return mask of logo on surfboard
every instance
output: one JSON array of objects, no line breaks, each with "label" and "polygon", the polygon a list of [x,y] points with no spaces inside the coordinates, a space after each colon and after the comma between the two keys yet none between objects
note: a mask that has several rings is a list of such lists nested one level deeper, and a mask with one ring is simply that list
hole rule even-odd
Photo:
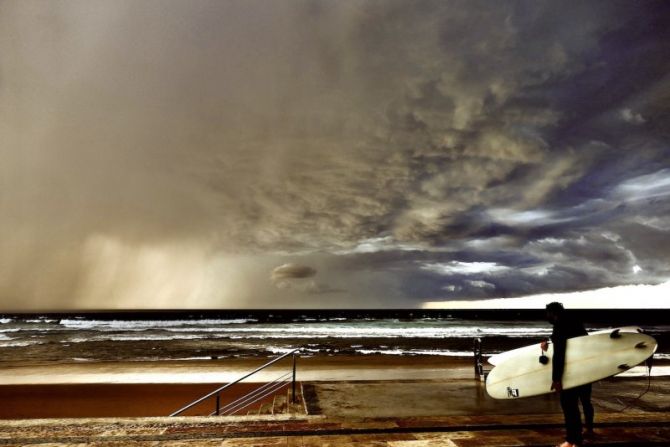
[{"label": "logo on surfboard", "polygon": [[520,396],[519,389],[517,388],[514,389],[510,387],[507,387],[507,392],[508,398],[517,398]]}]

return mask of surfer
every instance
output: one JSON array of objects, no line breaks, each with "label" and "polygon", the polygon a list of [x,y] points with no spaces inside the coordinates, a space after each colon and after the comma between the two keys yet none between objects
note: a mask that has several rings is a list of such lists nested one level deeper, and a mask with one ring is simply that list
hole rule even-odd
[{"label": "surfer", "polygon": [[[593,418],[594,412],[590,401],[591,391],[591,383],[564,391],[562,384],[562,379],[565,366],[565,356],[567,340],[571,338],[588,335],[582,323],[576,319],[566,311],[561,303],[553,302],[546,305],[547,320],[554,326],[551,337],[554,347],[552,366],[552,382],[551,389],[559,393],[561,406],[564,416],[566,432],[566,440],[559,447],[573,447],[581,445],[583,439],[581,415],[579,409],[580,399],[584,409],[585,423],[588,435],[593,433]],[[543,351],[547,350],[547,341],[543,341],[541,346]]]}]

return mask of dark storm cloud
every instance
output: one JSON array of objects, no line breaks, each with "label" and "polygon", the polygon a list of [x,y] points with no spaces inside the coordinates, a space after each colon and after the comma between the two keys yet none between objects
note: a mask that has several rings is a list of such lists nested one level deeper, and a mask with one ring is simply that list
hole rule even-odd
[{"label": "dark storm cloud", "polygon": [[317,270],[308,266],[289,263],[277,267],[272,270],[271,276],[271,280],[275,288],[302,292],[313,295],[317,295],[339,293],[345,292],[345,290],[332,287],[326,284],[319,282],[313,279],[317,274]]},{"label": "dark storm cloud", "polygon": [[[527,247],[523,250],[507,252],[503,255],[487,253],[452,254],[449,261],[425,260],[404,267],[401,272],[402,278],[401,287],[407,295],[427,300],[437,297],[448,299],[514,297],[543,293],[555,293],[577,291],[630,283],[634,275],[632,268],[636,264],[630,253],[623,249],[590,243],[584,243],[580,246],[564,246],[558,241],[548,241],[540,246]],[[469,261],[454,260],[461,258]]]},{"label": "dark storm cloud", "polygon": [[[143,295],[154,292],[159,306],[252,307],[307,305],[292,295],[296,283],[312,294],[348,290],[342,305],[412,306],[427,298],[510,296],[664,280],[670,204],[664,181],[668,176],[670,97],[670,9],[665,2],[470,2],[192,1],[67,1],[54,3],[3,1],[0,7],[0,303],[6,308],[19,298],[25,307],[144,306]],[[268,283],[268,271],[288,262],[319,270],[319,280],[290,268]]]},{"label": "dark storm cloud", "polygon": [[292,264],[285,264],[275,268],[272,272],[271,277],[272,280],[295,279],[299,279],[312,277],[316,275],[317,271],[314,269],[308,266]]}]

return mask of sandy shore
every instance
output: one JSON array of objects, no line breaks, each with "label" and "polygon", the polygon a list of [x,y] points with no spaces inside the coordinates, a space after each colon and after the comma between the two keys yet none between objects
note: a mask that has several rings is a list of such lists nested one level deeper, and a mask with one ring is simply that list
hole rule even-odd
[{"label": "sandy shore", "polygon": [[[264,364],[270,359],[220,359],[215,360],[147,362],[87,362],[68,364],[35,365],[5,364],[0,369],[0,385],[75,384],[192,383],[228,383]],[[473,359],[463,357],[421,356],[394,356],[372,355],[368,356],[323,356],[301,357],[297,359],[297,380],[306,381],[387,380],[429,380],[474,378]],[[269,382],[292,368],[291,358],[288,358],[246,380],[250,382]],[[670,376],[670,361],[655,361],[652,376]],[[646,376],[647,370],[642,366],[637,366],[621,376]]]},{"label": "sandy shore", "polygon": [[[226,383],[234,380],[265,363],[269,359],[222,359],[203,361],[127,362],[85,363],[41,365],[7,365],[0,369],[0,385],[62,384],[165,383]],[[435,379],[473,377],[473,364],[471,359],[450,357],[428,356],[407,357],[374,355],[370,356],[319,356],[298,358],[296,363],[297,379],[303,381]],[[250,382],[267,382],[292,369],[291,359],[287,358],[246,380]]]}]

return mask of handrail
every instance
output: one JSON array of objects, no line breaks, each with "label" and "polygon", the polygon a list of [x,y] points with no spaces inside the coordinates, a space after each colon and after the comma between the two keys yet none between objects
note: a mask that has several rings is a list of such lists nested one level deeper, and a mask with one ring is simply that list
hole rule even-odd
[{"label": "handrail", "polygon": [[176,416],[210,398],[216,395],[222,391],[236,384],[275,363],[301,350],[297,348],[280,356],[265,364],[257,368],[251,372],[225,385],[190,403],[169,415],[171,417]]},{"label": "handrail", "polygon": [[[243,400],[234,402],[235,405],[231,406],[229,405],[227,409],[221,409],[219,413],[221,415],[231,415],[255,403],[276,392],[289,384],[289,382],[283,381],[279,382],[275,381],[275,382],[270,383],[271,387],[264,387],[264,389],[260,391],[256,390],[253,395],[247,395]],[[211,416],[215,415],[216,411],[209,415]]]},{"label": "handrail", "polygon": [[[253,403],[249,401],[256,398],[258,395],[262,394],[271,388],[273,388],[279,383],[281,388],[286,384],[285,379],[291,376],[291,372],[288,372],[270,382],[264,384],[251,392],[220,408],[220,413],[225,414],[234,409],[238,410]],[[242,405],[242,407],[236,409],[237,405]]]},{"label": "handrail", "polygon": [[[254,398],[258,395],[262,393],[290,375],[290,373],[287,373],[270,382],[265,383],[247,394],[242,396],[236,400],[229,403],[219,408],[221,414],[224,414],[239,403],[245,402]],[[283,380],[281,383],[283,384]]]}]

